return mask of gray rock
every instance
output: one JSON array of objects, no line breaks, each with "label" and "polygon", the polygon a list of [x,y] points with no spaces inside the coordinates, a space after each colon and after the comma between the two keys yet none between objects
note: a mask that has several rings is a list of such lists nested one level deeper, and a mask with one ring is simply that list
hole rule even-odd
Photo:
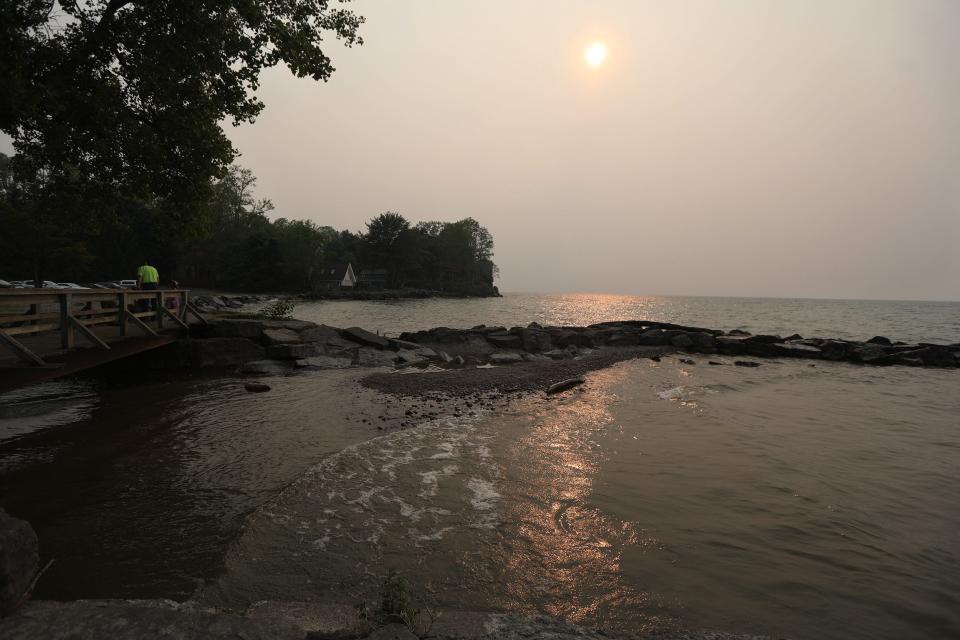
[{"label": "gray rock", "polygon": [[765,344],[782,343],[784,338],[774,335],[767,335],[761,334],[747,337],[746,342],[750,344]]},{"label": "gray rock", "polygon": [[270,386],[264,383],[254,382],[249,382],[244,385],[246,391],[254,393],[260,393],[267,392],[271,390]]},{"label": "gray rock", "polygon": [[590,347],[594,346],[594,342],[593,338],[596,332],[584,332],[569,330],[561,330],[554,333],[552,337],[553,343],[560,347],[574,346],[577,347]]},{"label": "gray rock", "polygon": [[368,331],[359,327],[351,327],[341,330],[341,335],[348,340],[363,345],[380,349],[385,349],[390,347],[390,341],[383,337]]},{"label": "gray rock", "polygon": [[693,347],[694,343],[693,339],[688,334],[682,333],[683,334],[676,335],[672,337],[671,342],[672,345],[680,349],[688,349]]},{"label": "gray rock", "polygon": [[341,358],[326,356],[315,356],[296,361],[299,368],[318,369],[341,369],[353,367],[352,359]]},{"label": "gray rock", "polygon": [[299,332],[300,340],[306,342],[316,342],[325,343],[331,339],[342,340],[338,329],[327,325],[319,325],[306,328]]},{"label": "gray rock", "polygon": [[639,335],[633,331],[621,331],[613,330],[611,333],[605,336],[605,343],[609,346],[634,346],[638,344],[639,340]]},{"label": "gray rock", "polygon": [[396,352],[395,358],[398,365],[411,366],[424,365],[429,363],[429,360],[420,355],[415,351],[407,349],[401,349]]},{"label": "gray rock", "polygon": [[748,331],[740,329],[734,329],[727,332],[726,335],[731,336],[739,336],[746,337],[753,335]]},{"label": "gray rock", "polygon": [[362,347],[357,352],[355,360],[355,364],[362,367],[391,367],[395,365],[396,352],[388,351],[384,351],[369,347]]},{"label": "gray rock", "polygon": [[888,355],[883,346],[872,344],[857,344],[848,350],[847,355],[851,361],[867,364],[886,364],[888,361]]},{"label": "gray rock", "polygon": [[38,570],[39,556],[39,548],[37,536],[27,521],[10,516],[0,508],[0,615],[6,615],[18,604],[26,592]]},{"label": "gray rock", "polygon": [[485,339],[497,348],[516,348],[518,349],[523,347],[523,342],[521,336],[510,334],[488,334]]},{"label": "gray rock", "polygon": [[346,340],[338,336],[328,337],[323,343],[325,350],[328,354],[348,354],[352,359],[359,347],[356,343]]},{"label": "gray rock", "polygon": [[744,367],[759,367],[760,363],[752,361],[742,361],[738,360],[734,362],[734,365]]},{"label": "gray rock", "polygon": [[895,362],[903,361],[902,364],[914,364],[911,360],[919,360],[924,366],[947,367],[957,366],[958,360],[953,347],[928,345],[919,349],[901,352],[893,356]]},{"label": "gray rock", "polygon": [[566,349],[554,349],[543,353],[543,355],[551,359],[557,360],[570,358],[572,356],[571,352]]},{"label": "gray rock", "polygon": [[522,361],[522,357],[519,353],[503,352],[498,352],[490,355],[489,360],[492,364],[510,364],[520,362]]},{"label": "gray rock", "polygon": [[713,334],[702,332],[696,332],[688,334],[693,342],[693,349],[702,353],[712,353],[716,352],[716,338]]},{"label": "gray rock", "polygon": [[303,630],[284,620],[276,618],[253,619],[195,609],[169,601],[78,600],[70,602],[32,601],[16,615],[0,620],[0,638],[7,640],[139,640],[150,638],[169,640],[303,640]]},{"label": "gray rock", "polygon": [[868,344],[873,344],[885,346],[889,346],[893,343],[891,340],[883,336],[875,336],[865,342]]},{"label": "gray rock", "polygon": [[251,319],[225,319],[210,323],[208,328],[208,332],[211,337],[238,337],[252,339],[254,340],[259,339],[264,329],[263,321]]},{"label": "gray rock", "polygon": [[642,332],[638,338],[638,344],[644,346],[664,346],[670,344],[671,336],[665,331],[662,329],[656,328]]},{"label": "gray rock", "polygon": [[845,341],[833,340],[822,340],[818,346],[821,351],[823,359],[835,361],[843,360],[846,356],[851,344]]},{"label": "gray rock", "polygon": [[433,349],[426,347],[418,346],[414,351],[419,357],[431,360],[438,360],[447,361],[449,358],[449,356],[445,354],[447,358],[444,358]]},{"label": "gray rock", "polygon": [[552,346],[550,334],[538,326],[534,327],[532,326],[537,323],[532,323],[530,328],[524,329],[521,334],[521,338],[523,349],[531,353],[537,353],[549,350]]},{"label": "gray rock", "polygon": [[251,375],[282,375],[286,373],[288,369],[285,365],[275,360],[259,360],[245,363],[240,369],[240,373]]},{"label": "gray rock", "polygon": [[404,340],[396,339],[389,339],[389,344],[392,349],[397,350],[405,349],[415,351],[423,347],[418,343]]},{"label": "gray rock", "polygon": [[546,395],[552,395],[586,383],[585,382],[585,378],[579,377],[561,381],[551,385],[546,391]]},{"label": "gray rock", "polygon": [[310,328],[317,327],[316,323],[301,320],[291,319],[287,319],[285,320],[265,320],[263,321],[265,328],[272,329],[288,329],[297,333],[299,333]]},{"label": "gray rock", "polygon": [[729,355],[741,355],[747,353],[748,345],[747,340],[750,336],[732,335],[720,336],[716,338],[716,344],[717,348],[721,353]]},{"label": "gray rock", "polygon": [[190,340],[184,343],[183,347],[186,351],[186,360],[191,366],[199,368],[210,367],[237,366],[245,362],[259,359],[264,357],[264,348],[252,341],[244,338],[210,338]]},{"label": "gray rock", "polygon": [[297,343],[301,342],[300,335],[294,330],[286,328],[265,328],[262,335],[264,340],[268,345]]},{"label": "gray rock", "polygon": [[318,355],[319,351],[315,343],[294,343],[290,344],[274,344],[267,347],[267,356],[271,358],[282,359],[300,359]]}]

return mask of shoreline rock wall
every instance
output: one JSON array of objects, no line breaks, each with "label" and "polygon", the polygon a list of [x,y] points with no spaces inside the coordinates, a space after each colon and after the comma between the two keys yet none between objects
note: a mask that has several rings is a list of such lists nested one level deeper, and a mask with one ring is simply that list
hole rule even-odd
[{"label": "shoreline rock wall", "polygon": [[479,326],[468,329],[437,328],[401,334],[398,339],[382,336],[357,327],[339,328],[297,320],[271,320],[251,318],[223,318],[192,329],[190,338],[148,355],[151,368],[182,368],[239,367],[244,374],[276,375],[296,368],[317,369],[360,367],[460,367],[466,365],[504,365],[527,361],[563,360],[583,356],[601,350],[638,347],[664,347],[681,352],[762,358],[795,358],[846,362],[864,365],[892,365],[953,368],[960,367],[960,344],[902,343],[879,336],[865,342],[826,338],[805,338],[801,336],[755,335],[739,330],[728,331],[640,320],[602,322],[585,327],[530,324],[525,327]]}]

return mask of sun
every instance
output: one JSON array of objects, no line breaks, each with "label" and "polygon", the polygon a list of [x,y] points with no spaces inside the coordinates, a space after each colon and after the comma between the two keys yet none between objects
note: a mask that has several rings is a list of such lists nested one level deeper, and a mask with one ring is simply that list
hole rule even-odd
[{"label": "sun", "polygon": [[585,49],[584,56],[587,64],[591,67],[596,68],[602,65],[606,60],[608,53],[607,46],[602,42],[594,42]]}]

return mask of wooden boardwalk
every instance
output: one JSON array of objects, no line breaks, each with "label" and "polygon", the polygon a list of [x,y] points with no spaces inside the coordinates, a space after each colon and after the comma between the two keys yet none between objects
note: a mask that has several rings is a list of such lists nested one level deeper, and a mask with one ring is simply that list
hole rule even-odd
[{"label": "wooden boardwalk", "polygon": [[0,393],[24,386],[72,374],[174,342],[189,328],[189,319],[204,323],[204,319],[190,303],[187,290],[138,291],[30,289],[0,290]]}]

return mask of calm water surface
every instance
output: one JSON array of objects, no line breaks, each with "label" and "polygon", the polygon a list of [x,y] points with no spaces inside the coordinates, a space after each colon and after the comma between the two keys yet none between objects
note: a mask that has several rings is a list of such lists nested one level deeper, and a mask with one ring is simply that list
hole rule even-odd
[{"label": "calm water surface", "polygon": [[[412,429],[382,435],[361,420],[402,413],[404,406],[356,385],[357,372],[331,370],[270,379],[271,394],[247,394],[236,377],[155,377],[135,381],[98,378],[52,383],[0,397],[0,505],[31,521],[39,529],[44,555],[58,560],[41,584],[40,597],[171,597],[242,609],[256,600],[329,598],[372,601],[386,568],[402,568],[419,599],[437,606],[543,612],[618,629],[708,627],[807,638],[919,638],[960,637],[960,372],[896,367],[868,368],[844,364],[767,361],[758,369],[711,365],[696,355],[697,365],[637,360],[589,375],[587,385],[561,398],[527,397],[502,410],[423,423]],[[640,317],[759,331],[957,341],[956,304],[856,303],[820,302],[790,317],[781,303],[722,300],[708,313],[709,299],[672,299],[643,313],[633,311],[642,299],[565,296],[552,316],[519,316],[521,307],[545,310],[545,297],[469,301],[472,310],[457,309],[454,301],[395,303],[318,303],[298,307],[298,315],[337,325],[357,324],[392,332],[440,325],[521,324],[532,321],[580,324],[615,317]],[[735,319],[733,308],[754,304],[754,314]]]},{"label": "calm water surface", "polygon": [[480,324],[524,327],[533,320],[545,325],[566,325],[583,326],[597,322],[622,319],[641,319],[729,330],[738,328],[757,333],[777,333],[785,336],[798,332],[807,337],[831,337],[866,340],[878,334],[905,341],[960,342],[960,302],[872,301],[748,298],[633,296],[593,294],[507,294],[501,298],[443,300],[437,299],[398,301],[311,301],[299,303],[296,308],[296,317],[340,327],[358,323],[365,328],[388,333],[419,330],[439,326],[467,328]]}]

